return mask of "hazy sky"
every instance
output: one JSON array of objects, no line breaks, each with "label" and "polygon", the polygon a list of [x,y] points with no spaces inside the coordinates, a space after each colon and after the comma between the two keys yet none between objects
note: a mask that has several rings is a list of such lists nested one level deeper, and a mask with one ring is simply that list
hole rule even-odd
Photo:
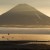
[{"label": "hazy sky", "polygon": [[34,7],[43,13],[49,16],[50,16],[50,0],[0,0],[0,15],[11,9],[13,7],[18,4],[25,3],[26,3]]}]

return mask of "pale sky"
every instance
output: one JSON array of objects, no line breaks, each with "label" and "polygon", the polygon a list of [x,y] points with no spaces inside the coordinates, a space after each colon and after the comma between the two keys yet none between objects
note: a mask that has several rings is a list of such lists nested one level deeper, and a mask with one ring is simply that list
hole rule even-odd
[{"label": "pale sky", "polygon": [[32,6],[33,7],[34,7],[43,13],[50,17],[50,0],[0,0],[0,15],[6,12],[16,5],[18,4],[25,3],[26,3]]}]

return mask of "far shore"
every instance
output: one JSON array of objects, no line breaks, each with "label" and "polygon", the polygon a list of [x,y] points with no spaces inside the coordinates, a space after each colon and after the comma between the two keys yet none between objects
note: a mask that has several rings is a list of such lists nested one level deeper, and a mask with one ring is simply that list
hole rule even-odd
[{"label": "far shore", "polygon": [[0,27],[12,27],[23,28],[50,28],[50,25],[0,25]]}]

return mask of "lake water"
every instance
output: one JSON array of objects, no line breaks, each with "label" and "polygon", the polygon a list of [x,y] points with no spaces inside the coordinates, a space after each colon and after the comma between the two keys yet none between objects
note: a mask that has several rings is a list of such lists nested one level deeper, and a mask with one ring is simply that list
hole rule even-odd
[{"label": "lake water", "polygon": [[50,28],[16,28],[12,27],[14,28],[10,27],[0,27],[0,34],[5,33],[5,34],[8,33],[21,34],[50,34]]}]

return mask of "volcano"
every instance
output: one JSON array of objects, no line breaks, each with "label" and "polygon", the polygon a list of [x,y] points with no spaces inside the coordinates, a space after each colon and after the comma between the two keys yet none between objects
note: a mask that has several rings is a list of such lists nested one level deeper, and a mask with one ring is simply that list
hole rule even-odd
[{"label": "volcano", "polygon": [[27,4],[19,4],[7,12],[1,15],[0,18],[0,25],[50,25],[50,17],[47,16],[39,11],[33,7]]}]

